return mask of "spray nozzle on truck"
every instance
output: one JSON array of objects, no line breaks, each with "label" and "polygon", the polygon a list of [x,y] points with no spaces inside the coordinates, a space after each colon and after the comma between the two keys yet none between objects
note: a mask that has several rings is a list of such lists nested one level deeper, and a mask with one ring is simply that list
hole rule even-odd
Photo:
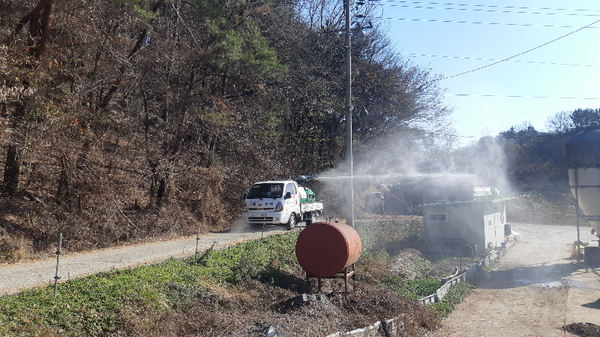
[{"label": "spray nozzle on truck", "polygon": [[300,222],[304,222],[307,226],[315,222],[317,217],[323,214],[323,203],[316,200],[316,195],[310,188],[303,186],[304,182],[316,179],[316,174],[308,176],[299,176],[291,180],[258,182],[254,184],[244,198],[246,208],[243,217],[245,223],[259,225],[286,225],[287,229],[292,229]]}]

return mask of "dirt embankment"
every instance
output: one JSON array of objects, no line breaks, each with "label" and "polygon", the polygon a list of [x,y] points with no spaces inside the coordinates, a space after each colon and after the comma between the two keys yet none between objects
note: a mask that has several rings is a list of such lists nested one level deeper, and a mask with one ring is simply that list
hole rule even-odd
[{"label": "dirt embankment", "polygon": [[509,222],[550,225],[558,225],[562,226],[566,225],[575,226],[577,221],[576,215],[575,202],[574,198],[569,194],[564,194],[556,193],[549,196],[545,196],[541,194],[532,194],[516,196],[515,198],[507,202],[507,218]]}]

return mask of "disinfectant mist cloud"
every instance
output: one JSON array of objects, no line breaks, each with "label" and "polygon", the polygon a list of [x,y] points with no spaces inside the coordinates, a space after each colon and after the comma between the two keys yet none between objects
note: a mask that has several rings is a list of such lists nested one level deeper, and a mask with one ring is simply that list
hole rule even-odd
[{"label": "disinfectant mist cloud", "polygon": [[[494,138],[488,137],[466,147],[451,152],[423,137],[424,132],[409,131],[401,135],[379,139],[366,146],[361,146],[355,149],[353,173],[355,210],[360,210],[366,193],[377,190],[385,190],[391,186],[411,180],[413,183],[428,180],[429,184],[423,184],[422,188],[435,189],[438,183],[440,189],[445,188],[451,189],[455,186],[464,186],[466,181],[472,181],[471,186],[493,187],[501,191],[508,191],[509,185],[506,176],[506,160],[503,148]],[[350,181],[350,168],[348,162],[343,162],[338,167],[318,174],[318,179],[323,185],[322,196],[329,211],[346,217],[349,213]]]}]

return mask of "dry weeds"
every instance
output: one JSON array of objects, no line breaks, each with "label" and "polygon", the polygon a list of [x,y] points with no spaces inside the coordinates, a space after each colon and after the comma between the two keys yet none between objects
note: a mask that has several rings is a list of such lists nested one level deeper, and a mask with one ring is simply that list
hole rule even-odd
[{"label": "dry weeds", "polygon": [[507,218],[509,222],[539,224],[564,225],[568,225],[572,226],[576,225],[576,211],[574,205],[574,198],[569,194],[555,193],[547,196],[540,194],[536,194],[516,196],[515,198],[507,203]]},{"label": "dry weeds", "polygon": [[389,290],[371,285],[362,285],[355,291],[348,294],[334,293],[327,293],[321,299],[298,305],[292,305],[290,300],[299,295],[291,290],[273,286],[254,280],[248,280],[239,286],[237,295],[228,298],[222,297],[196,297],[172,311],[151,310],[122,315],[128,336],[244,336],[251,337],[266,336],[269,328],[274,329],[280,334],[288,337],[325,336],[337,332],[344,332],[369,326],[380,320],[400,317],[404,327],[398,332],[397,336],[422,336],[424,332],[437,328],[439,324],[439,317],[428,309]]}]

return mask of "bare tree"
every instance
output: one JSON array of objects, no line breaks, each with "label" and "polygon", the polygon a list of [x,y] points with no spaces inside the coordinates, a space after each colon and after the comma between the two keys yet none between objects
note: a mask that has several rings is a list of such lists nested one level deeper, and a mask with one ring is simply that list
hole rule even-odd
[{"label": "bare tree", "polygon": [[[40,0],[34,9],[28,14],[22,18],[15,28],[14,32],[15,36],[20,32],[25,25],[29,25],[27,48],[27,52],[36,59],[39,59],[46,49],[48,42],[52,25],[55,6],[55,0]],[[7,194],[15,194],[19,189],[19,183],[21,172],[21,158],[23,150],[24,132],[20,129],[26,114],[29,98],[20,98],[15,103],[15,107],[11,116],[11,121],[13,136],[8,147],[5,161],[4,178],[4,189]],[[12,86],[22,87],[26,90],[29,86],[28,82],[22,83],[12,83]]]},{"label": "bare tree", "polygon": [[555,133],[566,133],[571,130],[574,126],[570,113],[566,111],[561,111],[550,117],[549,116],[545,124],[546,128]]}]

